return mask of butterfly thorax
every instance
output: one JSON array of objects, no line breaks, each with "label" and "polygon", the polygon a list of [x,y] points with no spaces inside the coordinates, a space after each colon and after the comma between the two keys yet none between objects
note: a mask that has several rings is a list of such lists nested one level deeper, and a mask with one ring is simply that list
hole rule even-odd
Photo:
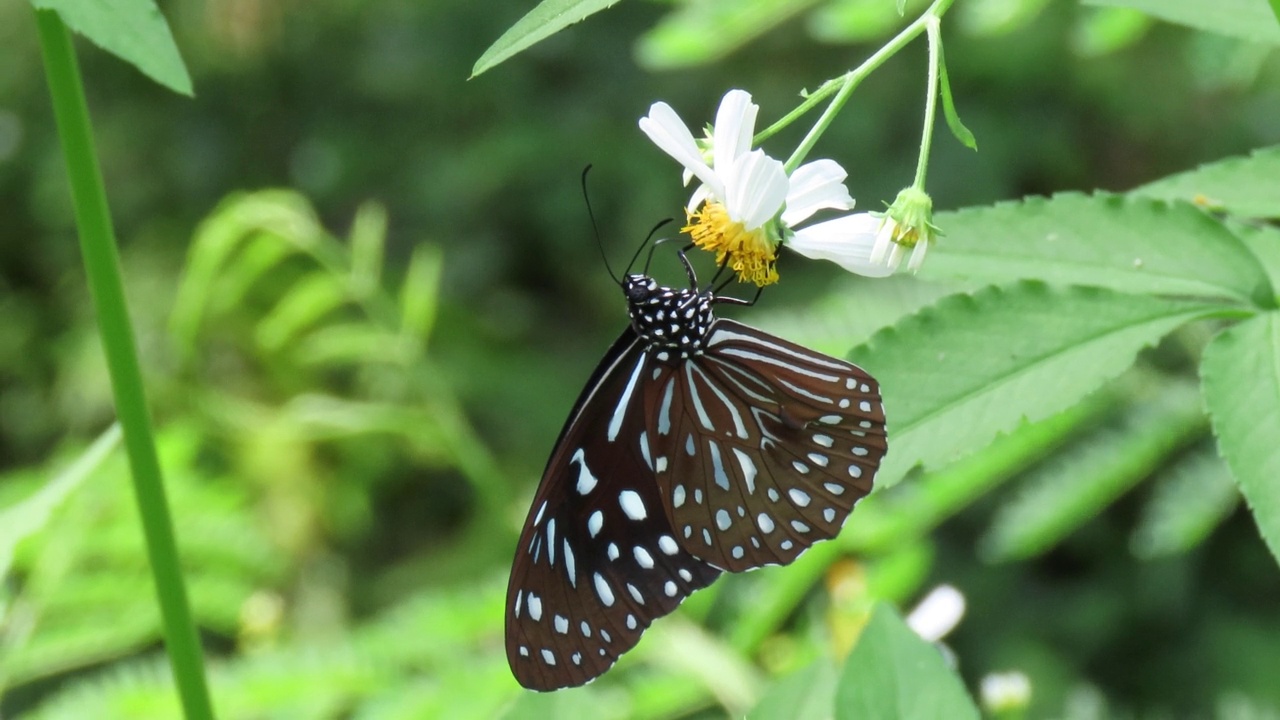
[{"label": "butterfly thorax", "polygon": [[704,350],[714,317],[711,308],[713,294],[709,292],[701,293],[691,289],[675,289],[659,285],[654,279],[645,275],[633,274],[627,276],[624,285],[632,327],[659,361],[672,362],[701,354]]}]

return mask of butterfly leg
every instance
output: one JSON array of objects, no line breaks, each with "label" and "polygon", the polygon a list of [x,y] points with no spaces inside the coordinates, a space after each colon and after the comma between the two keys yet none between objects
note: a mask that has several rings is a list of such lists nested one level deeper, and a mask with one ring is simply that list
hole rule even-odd
[{"label": "butterfly leg", "polygon": [[750,301],[737,298],[722,296],[717,294],[713,296],[712,302],[715,303],[736,305],[743,306],[754,306],[763,292],[763,287],[757,287],[756,292]]}]

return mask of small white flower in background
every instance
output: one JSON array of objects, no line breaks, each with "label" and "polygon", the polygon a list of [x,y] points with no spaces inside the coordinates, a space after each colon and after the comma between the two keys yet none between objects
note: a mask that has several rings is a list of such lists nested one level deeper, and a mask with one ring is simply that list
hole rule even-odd
[{"label": "small white flower in background", "polygon": [[761,286],[777,282],[776,260],[778,246],[793,227],[823,209],[849,210],[855,204],[843,182],[848,173],[833,160],[819,160],[803,165],[788,176],[781,162],[750,147],[758,108],[744,90],[730,90],[722,100],[706,142],[701,147],[671,106],[661,102],[653,104],[647,117],[640,119],[640,127],[657,145],[685,167],[685,178],[697,177],[701,182],[687,205],[689,223],[684,229],[698,247],[717,253],[717,263],[727,262],[741,279]]},{"label": "small white flower in background", "polygon": [[930,642],[938,642],[956,627],[964,614],[966,605],[964,597],[955,587],[943,584],[935,588],[916,605],[906,618],[906,624],[922,638]]},{"label": "small white flower in background", "polygon": [[1021,672],[990,673],[981,680],[980,689],[981,703],[990,715],[1010,714],[1024,709],[1029,705],[1032,692],[1029,678]]}]

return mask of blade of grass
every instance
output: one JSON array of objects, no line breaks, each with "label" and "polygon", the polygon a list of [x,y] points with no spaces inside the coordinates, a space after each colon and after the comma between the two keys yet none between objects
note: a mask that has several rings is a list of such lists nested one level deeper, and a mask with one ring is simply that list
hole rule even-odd
[{"label": "blade of grass", "polygon": [[56,11],[38,10],[35,17],[58,130],[66,162],[83,258],[112,384],[118,418],[121,425],[163,621],[168,654],[186,716],[190,720],[211,720],[213,716],[198,637],[191,615],[168,508],[119,267],[119,259],[104,188],[96,156],[85,97],[70,34]]}]

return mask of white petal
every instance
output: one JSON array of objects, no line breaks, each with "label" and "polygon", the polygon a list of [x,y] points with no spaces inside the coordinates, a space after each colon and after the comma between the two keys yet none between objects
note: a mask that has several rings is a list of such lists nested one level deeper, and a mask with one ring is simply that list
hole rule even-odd
[{"label": "white petal", "polygon": [[712,150],[714,167],[721,170],[727,167],[750,150],[758,108],[756,104],[752,103],[750,94],[743,90],[735,89],[726,93],[719,106],[713,128]]},{"label": "white petal", "polygon": [[723,187],[722,182],[704,161],[691,132],[671,107],[662,101],[652,105],[648,116],[640,119],[639,127],[658,147],[682,164],[687,170],[712,187],[715,192]]},{"label": "white petal", "polygon": [[885,263],[891,246],[897,246],[892,241],[892,236],[893,232],[896,228],[896,222],[889,218],[884,218],[876,234],[875,243],[871,255],[872,262],[879,263]]},{"label": "white petal", "polygon": [[920,239],[917,243],[913,250],[908,262],[908,270],[912,273],[917,273],[923,262],[928,249],[929,242],[924,239]]},{"label": "white petal", "polygon": [[758,149],[741,156],[725,173],[725,193],[723,200],[730,219],[741,222],[747,230],[757,229],[774,217],[782,207],[785,200],[789,182],[782,163]]},{"label": "white petal", "polygon": [[710,194],[710,189],[706,184],[701,184],[694,192],[686,206],[688,210],[693,211],[707,199]]},{"label": "white petal", "polygon": [[836,162],[827,158],[802,165],[792,173],[784,212],[782,216],[783,223],[789,227],[793,227],[808,218],[815,212],[822,209],[851,210],[854,206],[854,202],[843,182],[848,173]]},{"label": "white petal", "polygon": [[871,261],[871,255],[882,220],[868,213],[858,213],[815,224],[796,231],[793,238],[787,243],[788,247],[807,257],[832,261],[851,272],[870,277],[885,277],[892,274],[893,270],[885,265]]}]

